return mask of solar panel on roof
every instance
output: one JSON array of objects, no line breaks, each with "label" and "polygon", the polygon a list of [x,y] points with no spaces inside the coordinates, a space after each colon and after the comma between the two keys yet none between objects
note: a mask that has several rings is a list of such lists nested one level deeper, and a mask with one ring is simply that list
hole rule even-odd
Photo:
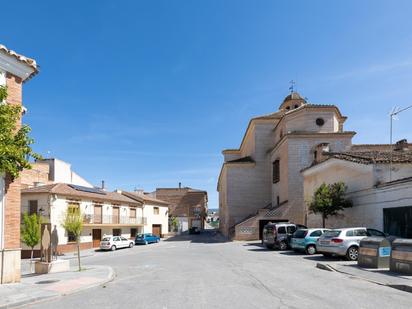
[{"label": "solar panel on roof", "polygon": [[86,187],[77,185],[70,184],[67,186],[69,186],[74,189],[78,191],[86,192],[89,193],[93,193],[97,194],[106,195],[106,192],[102,191],[101,189],[95,188]]}]

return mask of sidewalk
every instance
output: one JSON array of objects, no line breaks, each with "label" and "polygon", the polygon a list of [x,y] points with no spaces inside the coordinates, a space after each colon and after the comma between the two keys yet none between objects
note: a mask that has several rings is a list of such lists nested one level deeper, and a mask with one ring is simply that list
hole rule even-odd
[{"label": "sidewalk", "polygon": [[27,274],[22,277],[21,283],[13,284],[0,285],[0,309],[16,307],[35,302],[70,294],[90,288],[100,286],[114,279],[114,275],[113,268],[106,266],[88,266],[81,272],[76,271],[76,267],[71,268],[69,272],[56,273],[43,275]]},{"label": "sidewalk", "polygon": [[386,286],[412,293],[412,276],[408,276],[391,272],[386,269],[369,269],[358,267],[357,263],[351,262],[341,262],[337,263],[318,263],[317,267],[323,269],[339,272],[348,275],[367,281],[377,284]]}]

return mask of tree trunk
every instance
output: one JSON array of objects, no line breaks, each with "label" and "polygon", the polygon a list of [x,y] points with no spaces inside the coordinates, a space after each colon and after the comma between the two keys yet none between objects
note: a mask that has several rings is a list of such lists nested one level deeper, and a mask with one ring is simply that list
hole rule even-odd
[{"label": "tree trunk", "polygon": [[30,269],[31,273],[33,273],[33,255],[34,247],[32,247],[31,250],[31,254]]},{"label": "tree trunk", "polygon": [[322,224],[323,228],[325,228],[325,224],[326,216],[322,214]]},{"label": "tree trunk", "polygon": [[81,267],[80,256],[80,240],[78,237],[77,242],[77,250],[78,260],[78,264],[79,272],[81,271]]}]

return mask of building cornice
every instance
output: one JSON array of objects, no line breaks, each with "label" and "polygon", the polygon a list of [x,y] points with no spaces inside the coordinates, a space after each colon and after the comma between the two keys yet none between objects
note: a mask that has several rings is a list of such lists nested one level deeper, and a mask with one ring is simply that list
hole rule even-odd
[{"label": "building cornice", "polygon": [[0,69],[7,72],[19,77],[24,81],[28,80],[29,79],[37,73],[37,70],[36,70],[32,67],[26,64],[7,54],[3,53],[0,52]]}]

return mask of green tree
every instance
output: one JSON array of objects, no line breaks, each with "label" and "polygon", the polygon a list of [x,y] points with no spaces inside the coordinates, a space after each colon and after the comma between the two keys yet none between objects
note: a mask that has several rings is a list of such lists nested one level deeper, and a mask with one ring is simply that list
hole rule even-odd
[{"label": "green tree", "polygon": [[171,220],[171,224],[174,232],[178,231],[179,222],[177,218],[176,217],[172,217]]},{"label": "green tree", "polygon": [[7,88],[4,86],[0,86],[0,172],[5,172],[9,174],[14,178],[17,178],[22,170],[32,168],[29,162],[30,158],[41,159],[41,156],[33,152],[31,146],[31,145],[35,141],[27,135],[32,131],[28,125],[17,126],[22,113],[22,109],[21,106],[9,104],[4,104],[7,97]]},{"label": "green tree", "polygon": [[77,250],[78,262],[79,271],[81,271],[80,250],[80,236],[82,232],[83,228],[83,216],[81,212],[79,207],[69,207],[66,212],[63,220],[62,225],[66,230],[67,232],[72,234],[75,238],[77,246]]},{"label": "green tree", "polygon": [[31,248],[31,264],[33,261],[33,255],[34,247],[40,242],[41,236],[41,220],[40,216],[35,215],[37,214],[28,215],[28,213],[24,213],[23,218],[23,222],[21,228],[21,239],[24,244]]},{"label": "green tree", "polygon": [[337,215],[340,211],[346,208],[352,207],[352,202],[345,198],[345,194],[347,187],[343,182],[336,182],[338,183],[328,184],[323,183],[314,193],[312,200],[309,204],[309,210],[316,214],[321,214],[323,227],[325,227],[325,221],[328,217]]}]

